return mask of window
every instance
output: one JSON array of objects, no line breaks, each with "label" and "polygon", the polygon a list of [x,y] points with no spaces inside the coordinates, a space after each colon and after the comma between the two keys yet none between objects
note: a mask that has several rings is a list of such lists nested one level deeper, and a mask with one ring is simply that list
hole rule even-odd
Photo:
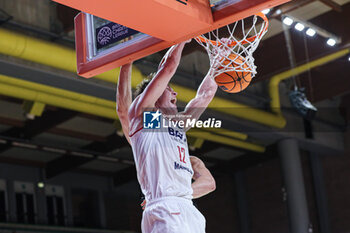
[{"label": "window", "polygon": [[59,186],[47,185],[45,187],[46,200],[47,212],[48,224],[51,225],[59,225],[64,226],[66,221],[65,211],[64,204],[64,192],[63,187]]},{"label": "window", "polygon": [[6,181],[4,180],[0,180],[0,222],[6,222],[7,220],[7,209],[6,192]]},{"label": "window", "polygon": [[21,223],[25,223],[34,224],[36,221],[35,197],[34,192],[34,186],[32,183],[24,182],[19,182],[15,181],[14,184],[15,191],[16,205],[17,222]]}]

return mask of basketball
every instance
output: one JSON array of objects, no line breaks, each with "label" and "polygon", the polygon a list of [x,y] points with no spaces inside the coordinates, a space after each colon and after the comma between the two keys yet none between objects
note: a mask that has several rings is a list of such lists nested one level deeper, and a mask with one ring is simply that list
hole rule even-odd
[{"label": "basketball", "polygon": [[[225,72],[218,75],[214,78],[218,86],[224,91],[230,93],[237,93],[245,89],[250,83],[252,79],[252,77],[251,72],[237,71],[231,71],[229,72]],[[236,57],[239,55],[231,54],[228,59],[222,62],[225,66],[227,65],[235,67],[238,66],[244,62],[244,61],[242,57]],[[245,63],[243,66],[244,69],[248,68],[248,67]],[[223,66],[218,68],[219,69],[225,68]]]}]

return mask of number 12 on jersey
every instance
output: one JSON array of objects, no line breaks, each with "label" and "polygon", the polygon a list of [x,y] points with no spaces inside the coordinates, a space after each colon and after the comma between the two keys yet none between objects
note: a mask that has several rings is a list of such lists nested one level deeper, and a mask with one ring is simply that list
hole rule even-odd
[{"label": "number 12 on jersey", "polygon": [[180,162],[186,163],[185,158],[185,148],[178,146],[177,147],[179,152]]}]

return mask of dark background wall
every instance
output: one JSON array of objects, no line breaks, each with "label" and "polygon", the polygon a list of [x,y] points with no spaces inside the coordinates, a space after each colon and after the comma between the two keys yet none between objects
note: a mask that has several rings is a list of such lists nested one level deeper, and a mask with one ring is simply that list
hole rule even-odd
[{"label": "dark background wall", "polygon": [[[125,229],[140,232],[140,224],[142,215],[139,186],[135,181],[113,188],[109,179],[101,176],[72,173],[68,173],[57,177],[47,183],[64,186],[66,194],[66,209],[70,225],[90,227],[100,227],[110,229]],[[244,176],[250,228],[251,232],[268,233],[277,232],[288,233],[288,218],[287,205],[285,201],[283,178],[281,173],[280,158],[273,159],[242,171]],[[349,167],[350,161],[349,149],[343,155],[331,155],[321,156],[331,227],[331,233],[344,233],[350,231],[350,224],[348,220],[350,215],[350,171]],[[198,209],[203,213],[207,220],[207,233],[221,232],[223,233],[240,232],[239,213],[237,205],[237,188],[232,174],[222,175],[216,177],[217,187],[216,191],[204,197],[194,201]],[[308,153],[302,151],[301,155],[310,219],[314,232],[320,232],[310,162]],[[40,177],[38,168],[25,167],[6,164],[0,164],[0,179],[6,179],[9,185],[14,181],[38,182]],[[15,215],[15,211],[10,214]]]}]

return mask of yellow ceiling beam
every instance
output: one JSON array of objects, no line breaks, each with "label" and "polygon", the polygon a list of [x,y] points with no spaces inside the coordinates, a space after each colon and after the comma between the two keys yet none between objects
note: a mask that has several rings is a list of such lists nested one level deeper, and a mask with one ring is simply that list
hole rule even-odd
[{"label": "yellow ceiling beam", "polygon": [[194,131],[194,132],[190,130],[185,134],[192,137],[196,137],[201,139],[208,140],[222,144],[232,146],[236,146],[236,147],[256,152],[261,153],[265,152],[265,147],[263,146],[248,142],[235,139],[219,135],[215,135],[211,133],[207,132],[202,132]]},{"label": "yellow ceiling beam", "polygon": [[20,87],[11,85],[5,83],[1,83],[0,88],[0,94],[8,96],[18,98],[30,101],[38,102],[62,108],[85,113],[95,115],[112,119],[117,119],[117,115],[115,109],[110,107],[100,106],[95,104],[67,98],[64,97],[38,91],[31,90],[24,87]]},{"label": "yellow ceiling beam", "polygon": [[187,136],[187,141],[190,149],[192,149],[192,150],[201,148],[204,143],[205,140],[200,138],[194,137],[189,136],[188,138]]},{"label": "yellow ceiling beam", "polygon": [[231,131],[226,129],[222,129],[208,128],[204,128],[206,129],[202,129],[202,130],[216,134],[220,134],[221,135],[230,137],[242,140],[246,140],[248,137],[248,135],[243,133]]},{"label": "yellow ceiling beam", "polygon": [[12,85],[19,87],[20,87],[31,90],[38,91],[52,95],[58,96],[74,100],[98,105],[105,107],[111,107],[115,109],[116,105],[115,101],[111,101],[100,98],[95,97],[79,93],[62,89],[49,86],[28,81],[7,76],[3,75],[0,75],[0,82],[5,84]]},{"label": "yellow ceiling beam", "polygon": [[[15,33],[5,29],[0,29],[0,53],[38,63],[60,69],[76,73],[76,60],[75,51],[56,44],[34,38],[21,34]],[[285,126],[286,122],[284,118],[275,114],[264,111],[245,105],[218,97],[215,97],[209,107],[214,109],[219,112],[245,119],[273,127],[282,128]],[[173,87],[179,94],[177,99],[183,102],[187,102],[196,95],[196,91],[189,88],[174,84]],[[95,78],[114,83],[117,83],[117,77],[119,72],[119,68],[102,74],[95,77]],[[134,65],[132,73],[132,87],[135,87],[143,80],[144,76]]]},{"label": "yellow ceiling beam", "polygon": [[[77,98],[80,94],[68,91],[61,92],[55,88],[40,84],[33,83],[26,81],[2,75],[0,75],[0,94],[29,101],[55,106],[62,108],[94,115],[116,120],[118,118],[115,109],[115,102],[96,98],[87,98],[90,96],[84,96],[84,98]],[[264,151],[263,147],[254,144],[207,132],[189,132],[189,136],[196,137],[200,139],[211,141],[240,148],[257,152],[261,152]],[[101,105],[100,102],[105,103],[105,105]],[[51,90],[55,93],[50,93]],[[49,89],[45,89],[46,86]]]},{"label": "yellow ceiling beam", "polygon": [[281,109],[279,93],[279,84],[280,82],[289,78],[296,75],[300,74],[318,66],[320,66],[335,60],[346,55],[350,53],[350,48],[345,48],[328,55],[322,57],[309,62],[302,65],[298,66],[293,69],[283,72],[272,77],[269,82],[269,94],[271,98],[270,106],[272,111],[276,113],[277,115],[281,115]]},{"label": "yellow ceiling beam", "polygon": [[[26,60],[49,66],[60,69],[76,73],[76,56],[75,51],[69,48],[56,44],[28,36],[18,33],[13,32],[5,29],[0,29],[0,53]],[[104,73],[96,77],[102,80],[110,82],[116,82],[116,78],[115,78],[119,71],[119,68],[114,70]]]},{"label": "yellow ceiling beam", "polygon": [[22,105],[23,110],[26,112],[28,118],[33,119],[36,117],[34,116],[38,116],[40,117],[44,111],[45,107],[45,104],[40,102],[29,101],[25,100]]}]

